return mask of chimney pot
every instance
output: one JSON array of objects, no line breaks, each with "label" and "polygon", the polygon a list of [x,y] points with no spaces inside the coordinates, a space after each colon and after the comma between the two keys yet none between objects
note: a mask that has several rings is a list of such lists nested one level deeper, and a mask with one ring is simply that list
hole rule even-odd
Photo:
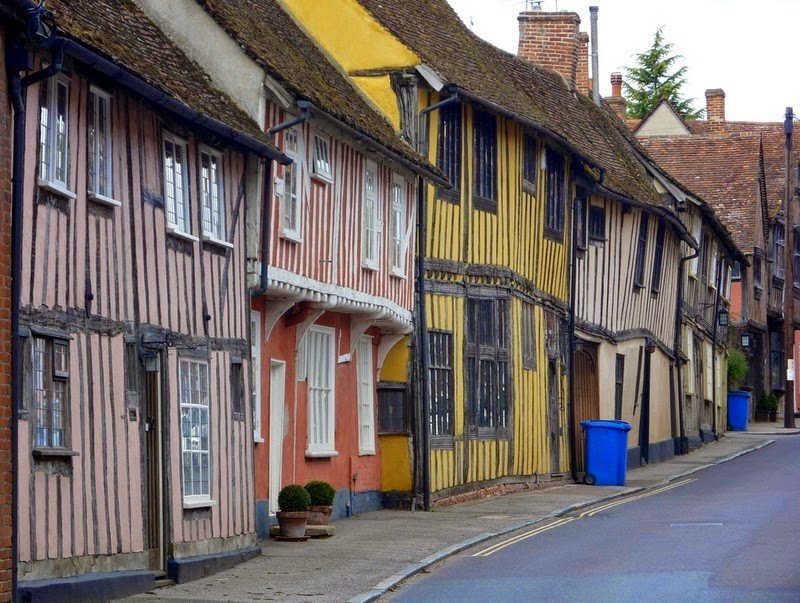
[{"label": "chimney pot", "polygon": [[622,79],[622,74],[618,72],[611,73],[610,79],[612,87],[612,97],[621,97],[623,92],[621,92],[623,77]]},{"label": "chimney pot", "polygon": [[708,89],[705,94],[706,98],[706,112],[707,120],[711,122],[725,122],[725,92],[721,89]]}]

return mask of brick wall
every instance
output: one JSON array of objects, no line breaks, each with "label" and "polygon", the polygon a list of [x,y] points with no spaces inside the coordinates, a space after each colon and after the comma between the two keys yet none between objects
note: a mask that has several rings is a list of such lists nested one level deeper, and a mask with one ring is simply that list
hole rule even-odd
[{"label": "brick wall", "polygon": [[537,65],[556,71],[562,75],[572,87],[585,93],[588,88],[588,35],[579,31],[580,19],[577,13],[569,12],[550,13],[538,11],[526,11],[518,15],[519,27],[519,38],[518,53],[520,57]]},{"label": "brick wall", "polygon": [[12,116],[8,94],[8,81],[5,66],[6,25],[0,20],[0,601],[11,601],[12,538],[11,487],[13,477],[11,463],[11,307],[11,222]]}]

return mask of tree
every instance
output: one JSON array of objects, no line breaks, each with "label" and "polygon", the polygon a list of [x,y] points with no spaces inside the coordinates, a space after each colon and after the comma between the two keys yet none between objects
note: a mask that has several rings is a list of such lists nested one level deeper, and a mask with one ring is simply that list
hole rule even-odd
[{"label": "tree", "polygon": [[686,65],[675,68],[678,61],[684,57],[672,53],[673,44],[664,40],[662,25],[655,34],[652,46],[647,51],[635,55],[636,66],[624,68],[626,76],[623,82],[624,95],[628,103],[628,114],[630,118],[642,119],[663,99],[667,99],[684,119],[696,119],[704,116],[704,109],[694,109],[694,99],[684,99],[682,90],[686,83],[685,75],[687,70]]}]

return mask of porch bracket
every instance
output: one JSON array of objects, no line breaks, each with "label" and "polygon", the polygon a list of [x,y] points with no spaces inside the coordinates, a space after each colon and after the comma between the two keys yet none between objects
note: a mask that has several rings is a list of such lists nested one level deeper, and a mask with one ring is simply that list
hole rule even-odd
[{"label": "porch bracket", "polygon": [[313,323],[326,311],[322,309],[313,309],[305,320],[297,325],[296,338],[296,347],[295,352],[299,351],[300,345],[303,340],[306,333]]},{"label": "porch bracket", "polygon": [[296,302],[292,300],[281,300],[279,301],[268,301],[265,305],[265,313],[264,328],[265,332],[264,341],[266,342],[270,339],[271,332],[278,321]]},{"label": "porch bracket", "polygon": [[377,372],[378,380],[380,380],[380,376],[383,364],[389,352],[393,349],[395,345],[403,339],[407,335],[404,333],[391,333],[382,335],[378,348],[377,365]]}]

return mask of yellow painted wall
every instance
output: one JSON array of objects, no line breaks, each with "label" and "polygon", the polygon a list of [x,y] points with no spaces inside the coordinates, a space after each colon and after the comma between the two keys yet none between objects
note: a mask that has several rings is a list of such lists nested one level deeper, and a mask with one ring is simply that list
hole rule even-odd
[{"label": "yellow painted wall", "polygon": [[355,76],[351,77],[352,80],[386,116],[397,132],[401,129],[399,107],[396,95],[391,85],[390,76],[386,75],[371,75],[369,76]]},{"label": "yellow painted wall", "polygon": [[387,434],[379,436],[379,440],[381,452],[382,474],[381,491],[399,491],[408,492],[412,490],[411,467],[411,451],[409,447],[409,437],[401,434]]},{"label": "yellow painted wall", "polygon": [[380,373],[380,379],[384,381],[407,382],[408,365],[410,354],[410,337],[404,337],[391,349],[384,360]]}]

